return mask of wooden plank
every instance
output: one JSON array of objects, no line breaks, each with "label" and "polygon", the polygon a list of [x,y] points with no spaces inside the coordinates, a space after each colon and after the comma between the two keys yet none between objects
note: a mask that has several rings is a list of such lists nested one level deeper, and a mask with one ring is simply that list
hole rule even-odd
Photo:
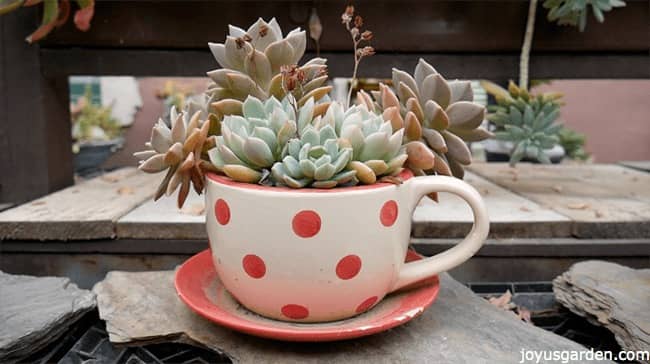
[{"label": "wooden plank", "polygon": [[117,237],[121,239],[202,239],[206,242],[208,238],[205,225],[205,208],[204,195],[199,196],[192,189],[183,208],[178,210],[176,196],[164,197],[157,201],[149,200],[144,203],[118,220],[116,225]]},{"label": "wooden plank", "polygon": [[[571,220],[547,208],[542,207],[536,203],[508,191],[474,174],[467,172],[464,180],[477,189],[483,197],[488,210],[490,221],[490,237],[501,238],[562,237],[571,236]],[[422,199],[414,213],[412,235],[419,238],[433,238],[464,237],[470,231],[473,220],[471,209],[460,197],[447,193],[440,193],[439,204],[427,198]]]},{"label": "wooden plank", "polygon": [[[152,2],[97,2],[91,29],[87,32],[78,32],[71,21],[42,41],[45,46],[67,46],[200,49],[211,41],[222,41],[228,24],[246,27],[260,17],[266,19],[277,18],[285,34],[296,26],[306,29],[311,9],[316,8],[324,28],[321,40],[321,49],[325,51],[350,51],[350,40],[339,20],[346,2],[338,1],[258,1],[241,2],[193,2],[189,5],[180,1]],[[392,50],[402,52],[518,52],[521,46],[528,6],[526,1],[507,1],[441,0],[424,2],[420,0],[356,0],[354,4],[359,14],[363,15],[367,27],[374,32],[373,45],[379,50]],[[589,23],[584,33],[572,27],[559,26],[544,19],[547,12],[539,3],[533,51],[647,51],[649,46],[647,26],[650,22],[647,0],[627,0],[627,6],[607,13],[605,23],[598,23],[589,14]],[[315,43],[308,38],[308,49],[314,49]]]},{"label": "wooden plank", "polygon": [[[41,49],[42,71],[49,78],[65,75],[122,75],[145,76],[193,76],[204,77],[206,72],[219,67],[206,47],[201,50],[156,50],[108,49]],[[519,53],[495,54],[436,53],[379,53],[364,60],[359,72],[360,77],[390,77],[390,69],[394,67],[412,72],[419,58],[423,58],[433,65],[449,79],[458,78],[470,79],[485,78],[501,82],[516,77],[518,71]],[[650,78],[650,54],[646,52],[635,53],[563,54],[539,53],[531,55],[530,77],[540,79],[565,79],[598,78],[624,79],[633,78]],[[331,77],[349,77],[353,68],[353,60],[349,53],[324,52],[320,55],[328,59],[328,72]],[[314,53],[307,53],[302,60],[312,58]]]},{"label": "wooden plank", "polygon": [[650,236],[650,175],[615,165],[586,164],[582,165],[541,165],[522,163],[513,168],[504,163],[477,163],[469,167],[472,171],[512,191],[573,219],[573,235],[583,238],[646,238]]},{"label": "wooden plank", "polygon": [[[644,257],[650,259],[650,239],[587,239],[565,238],[537,238],[525,239],[514,238],[510,239],[488,239],[475,255],[477,257],[554,257],[560,258],[569,257]],[[413,238],[411,244],[419,253],[429,256],[436,254],[451,248],[459,242],[455,239],[431,239]]]},{"label": "wooden plank", "polygon": [[[469,174],[467,180],[482,192],[488,206],[492,223],[490,236],[497,237],[563,237],[570,236],[571,228],[569,219],[501,188],[477,176]],[[117,221],[117,238],[125,239],[208,239],[204,224],[205,220],[204,214],[197,216],[195,212],[202,211],[204,204],[203,197],[192,193],[182,211],[177,209],[175,198],[170,198],[146,202]],[[414,237],[442,238],[461,237],[466,235],[471,227],[472,216],[469,208],[460,198],[450,194],[441,194],[440,203],[436,204],[428,199],[423,199],[414,214],[413,233]]]},{"label": "wooden plank", "polygon": [[66,240],[111,238],[115,236],[114,222],[119,218],[153,195],[160,176],[142,173],[133,168],[124,168],[93,179],[0,213],[0,239],[35,240]]},{"label": "wooden plank", "polygon": [[620,161],[622,162],[617,163],[626,167],[641,171],[648,172],[650,172],[650,161]]},{"label": "wooden plank", "polygon": [[[587,239],[565,238],[538,238],[524,239],[514,238],[512,239],[487,239],[485,243],[475,255],[477,257],[600,257],[645,257],[650,258],[650,239]],[[195,254],[208,248],[208,239],[136,239],[122,238],[120,239],[97,239],[89,241],[80,240],[61,242],[63,241],[8,240],[0,241],[0,249],[3,253],[62,254],[96,253],[101,254],[159,254],[188,255]],[[411,238],[411,244],[419,253],[429,256],[439,253],[452,247],[460,241],[456,238],[442,239],[418,238]]]}]

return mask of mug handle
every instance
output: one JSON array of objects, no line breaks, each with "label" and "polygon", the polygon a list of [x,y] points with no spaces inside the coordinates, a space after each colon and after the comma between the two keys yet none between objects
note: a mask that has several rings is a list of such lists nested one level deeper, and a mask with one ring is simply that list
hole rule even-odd
[{"label": "mug handle", "polygon": [[390,291],[394,291],[415,282],[428,278],[457,266],[468,259],[478,251],[487,237],[489,230],[489,220],[486,207],[479,193],[467,183],[454,177],[442,176],[414,177],[405,182],[409,196],[409,211],[412,213],[420,199],[425,195],[432,192],[448,192],[458,195],[468,203],[473,211],[474,223],[470,233],[456,246],[429,258],[404,264],[399,272],[398,277]]}]

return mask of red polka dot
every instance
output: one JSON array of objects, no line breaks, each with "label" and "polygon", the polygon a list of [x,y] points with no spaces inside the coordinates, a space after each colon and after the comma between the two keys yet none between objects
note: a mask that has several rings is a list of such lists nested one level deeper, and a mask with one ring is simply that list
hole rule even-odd
[{"label": "red polka dot", "polygon": [[339,261],[336,267],[336,272],[337,276],[341,279],[346,280],[350,279],[356,276],[359,272],[361,268],[362,263],[360,258],[356,255],[348,255]]},{"label": "red polka dot", "polygon": [[303,306],[294,304],[291,304],[283,306],[281,310],[283,315],[289,318],[294,319],[302,319],[306,318],[309,314],[309,312],[307,308]]},{"label": "red polka dot", "polygon": [[295,233],[299,236],[303,238],[307,238],[312,237],[318,233],[321,227],[321,220],[319,215],[315,211],[307,210],[303,210],[295,215],[292,221],[292,227]]},{"label": "red polka dot", "polygon": [[356,309],[356,313],[361,313],[366,311],[371,307],[377,302],[378,298],[377,296],[373,296],[363,301]]},{"label": "red polka dot", "polygon": [[230,214],[230,210],[228,204],[222,199],[218,199],[215,205],[215,215],[218,222],[222,225],[227,225],[230,220],[231,215]]},{"label": "red polka dot", "polygon": [[259,256],[250,254],[243,257],[242,264],[245,271],[250,277],[257,279],[261,278],[265,275],[266,271],[266,267],[264,262]]},{"label": "red polka dot", "polygon": [[398,215],[398,205],[394,200],[390,200],[385,203],[381,209],[380,214],[380,221],[384,226],[388,227],[393,225],[397,219]]}]

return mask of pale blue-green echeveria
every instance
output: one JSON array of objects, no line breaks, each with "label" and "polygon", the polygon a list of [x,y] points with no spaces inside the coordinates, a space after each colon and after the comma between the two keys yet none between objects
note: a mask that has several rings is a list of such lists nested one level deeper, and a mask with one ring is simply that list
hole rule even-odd
[{"label": "pale blue-green echeveria", "polygon": [[300,138],[292,138],[287,144],[283,153],[283,160],[273,165],[271,175],[275,185],[285,185],[292,188],[312,187],[317,188],[332,188],[339,185],[348,184],[352,185],[358,182],[355,178],[356,171],[345,169],[352,157],[352,149],[348,147],[341,147],[334,128],[330,124],[318,129],[311,125],[307,125],[302,131]]},{"label": "pale blue-green echeveria", "polygon": [[315,127],[322,127],[326,125],[332,126],[345,145],[349,145],[354,152],[348,168],[357,171],[356,178],[363,184],[374,184],[381,176],[394,175],[400,172],[407,157],[402,144],[404,129],[400,129],[394,132],[390,122],[385,120],[382,116],[368,110],[365,105],[354,105],[344,112],[340,104],[332,103],[323,117],[317,117],[314,121]]},{"label": "pale blue-green echeveria", "polygon": [[226,115],[221,126],[221,135],[216,138],[216,147],[209,151],[210,160],[217,168],[236,181],[252,183],[259,182],[264,175],[264,170],[270,169],[276,161],[281,159],[283,150],[288,140],[296,135],[298,125],[308,124],[311,120],[314,107],[314,103],[312,99],[300,111],[296,122],[296,116],[294,110],[288,102],[281,102],[272,97],[263,102],[250,95],[242,105],[242,115]]}]

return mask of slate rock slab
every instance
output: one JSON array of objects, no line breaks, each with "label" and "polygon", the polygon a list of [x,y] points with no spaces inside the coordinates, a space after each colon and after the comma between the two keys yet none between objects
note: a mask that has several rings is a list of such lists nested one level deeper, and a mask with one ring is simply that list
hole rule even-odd
[{"label": "slate rock slab", "polygon": [[291,343],[258,338],[228,330],[210,322],[194,313],[178,299],[173,285],[174,271],[159,271],[142,273],[112,272],[92,289],[97,295],[100,317],[105,320],[109,338],[113,343],[139,345],[157,342],[180,342],[209,348],[225,355],[239,363],[446,363],[520,363],[522,349],[553,350],[586,350],[581,345],[518,320],[512,314],[499,310],[474,294],[467,288],[446,274],[440,276],[441,290],[436,302],[420,316],[406,324],[386,332],[363,338],[339,342],[321,343]]},{"label": "slate rock slab", "polygon": [[95,298],[93,293],[87,290],[80,289],[67,278],[55,277],[39,277],[20,275],[12,275],[0,271],[0,363],[16,361],[38,351],[56,339],[70,327],[76,320],[95,307]]},{"label": "slate rock slab", "polygon": [[650,269],[634,269],[613,263],[595,260],[577,263],[553,281],[553,288],[557,301],[565,306],[575,313],[584,317],[594,324],[606,327],[613,332],[618,343],[626,350],[643,350],[650,351]]}]

